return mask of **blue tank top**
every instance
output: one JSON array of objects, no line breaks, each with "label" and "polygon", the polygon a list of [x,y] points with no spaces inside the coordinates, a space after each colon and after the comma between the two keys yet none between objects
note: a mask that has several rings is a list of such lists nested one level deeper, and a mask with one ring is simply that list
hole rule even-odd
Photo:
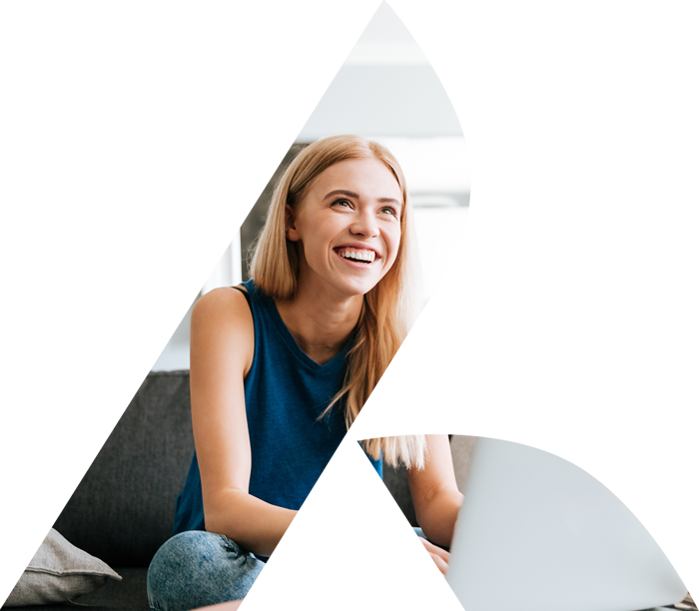
[{"label": "blue tank top", "polygon": [[[258,289],[252,279],[243,284],[247,290],[254,323],[254,353],[252,365],[244,382],[246,407],[251,449],[250,494],[273,505],[295,510],[299,509],[346,433],[343,401],[335,405],[326,416],[320,417],[343,383],[346,369],[345,358],[353,342],[353,335],[342,351],[326,364],[320,366],[302,351],[281,319],[273,299]],[[205,529],[200,473],[195,452],[184,487],[177,499],[173,535],[184,531]],[[381,476],[381,461],[369,458]]]}]

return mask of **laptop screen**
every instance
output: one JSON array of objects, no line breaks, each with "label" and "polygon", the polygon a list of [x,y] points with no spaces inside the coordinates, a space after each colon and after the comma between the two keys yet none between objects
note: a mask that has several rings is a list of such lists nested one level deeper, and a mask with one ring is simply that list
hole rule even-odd
[{"label": "laptop screen", "polygon": [[632,611],[676,603],[685,597],[687,590],[665,555],[647,531],[624,504],[597,480],[568,461],[529,446],[487,438],[478,438],[473,452],[461,510],[452,544],[447,580],[466,610],[571,611]]}]

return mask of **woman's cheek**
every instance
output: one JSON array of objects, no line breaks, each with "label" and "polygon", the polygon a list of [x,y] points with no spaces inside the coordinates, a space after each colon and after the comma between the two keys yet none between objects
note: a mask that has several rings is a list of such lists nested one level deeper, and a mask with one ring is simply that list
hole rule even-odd
[{"label": "woman's cheek", "polygon": [[392,247],[392,257],[391,266],[394,264],[400,249],[401,241],[401,232],[399,227],[396,232],[392,241],[393,246]]}]

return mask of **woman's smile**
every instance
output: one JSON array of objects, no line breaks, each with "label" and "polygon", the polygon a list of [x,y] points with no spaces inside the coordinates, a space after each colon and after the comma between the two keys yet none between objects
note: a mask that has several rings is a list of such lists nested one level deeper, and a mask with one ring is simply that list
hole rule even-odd
[{"label": "woman's smile", "polygon": [[377,252],[371,249],[367,249],[360,245],[358,246],[343,246],[334,249],[337,254],[348,262],[355,262],[362,263],[364,267],[373,264],[377,258]]}]

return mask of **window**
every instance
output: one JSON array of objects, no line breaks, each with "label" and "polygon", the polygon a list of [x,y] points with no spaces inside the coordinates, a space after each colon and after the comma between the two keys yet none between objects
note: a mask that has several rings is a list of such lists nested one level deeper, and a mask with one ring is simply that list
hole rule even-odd
[{"label": "window", "polygon": [[471,161],[466,138],[455,137],[433,138],[377,138],[371,138],[386,145],[399,161],[405,175],[415,216],[415,231],[422,263],[423,305],[427,305],[457,257],[465,235],[471,203]]}]

